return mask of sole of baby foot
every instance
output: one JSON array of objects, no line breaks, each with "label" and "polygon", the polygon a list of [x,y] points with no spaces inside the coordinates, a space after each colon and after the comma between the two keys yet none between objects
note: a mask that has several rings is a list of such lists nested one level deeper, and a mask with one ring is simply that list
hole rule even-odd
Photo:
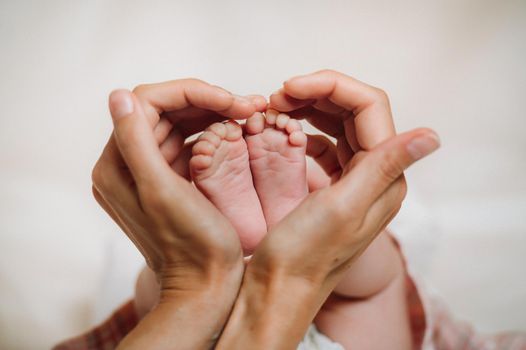
[{"label": "sole of baby foot", "polygon": [[251,169],[255,187],[258,194],[268,227],[270,228],[276,224],[299,204],[308,194],[308,189],[306,175],[306,152],[307,138],[303,131],[299,122],[285,114],[279,114],[271,110],[264,115],[257,114],[247,120],[246,127],[246,140],[248,148]]},{"label": "sole of baby foot", "polygon": [[192,157],[189,163],[190,173],[196,186],[219,210],[231,223],[237,232],[245,255],[250,255],[266,233],[267,229],[264,216],[258,196],[254,187],[249,161],[247,145],[242,135],[242,129],[236,122],[230,121],[226,123],[215,123],[204,131],[192,148]]}]

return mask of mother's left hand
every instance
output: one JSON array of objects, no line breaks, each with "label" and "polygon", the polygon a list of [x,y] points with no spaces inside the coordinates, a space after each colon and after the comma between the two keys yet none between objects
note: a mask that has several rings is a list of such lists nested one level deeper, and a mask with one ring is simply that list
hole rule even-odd
[{"label": "mother's left hand", "polygon": [[119,225],[141,252],[150,267],[156,274],[161,286],[160,302],[121,343],[122,348],[170,348],[175,344],[182,349],[206,348],[210,346],[222,328],[237,294],[243,271],[242,256],[238,237],[229,222],[187,179],[187,161],[190,155],[190,147],[185,146],[185,138],[227,115],[244,119],[266,106],[265,99],[257,97],[241,98],[201,81],[190,79],[137,87],[133,92],[119,89],[110,95],[110,109],[114,124],[114,131],[93,171],[93,192],[98,202]]}]

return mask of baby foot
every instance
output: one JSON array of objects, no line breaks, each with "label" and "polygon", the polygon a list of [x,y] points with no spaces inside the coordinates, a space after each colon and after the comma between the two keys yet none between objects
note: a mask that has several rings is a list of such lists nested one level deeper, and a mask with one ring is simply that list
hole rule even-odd
[{"label": "baby foot", "polygon": [[247,134],[246,139],[250,161],[250,166],[254,180],[254,185],[259,197],[268,228],[270,228],[276,224],[299,204],[308,193],[306,174],[306,149],[307,139],[298,121],[285,114],[278,114],[270,109],[265,117],[261,114],[257,114],[247,120],[246,127]]},{"label": "baby foot", "polygon": [[216,123],[210,126],[198,139],[192,150],[193,155],[189,163],[191,175],[196,186],[230,221],[240,237],[241,244],[245,255],[251,254],[266,232],[266,224],[259,199],[254,187],[249,161],[249,157],[246,143],[242,136],[242,129],[236,122],[230,121],[226,123]]}]

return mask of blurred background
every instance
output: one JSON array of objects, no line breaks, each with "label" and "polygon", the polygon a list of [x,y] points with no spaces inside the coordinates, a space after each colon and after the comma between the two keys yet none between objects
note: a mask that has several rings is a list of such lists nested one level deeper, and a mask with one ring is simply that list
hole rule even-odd
[{"label": "blurred background", "polygon": [[459,319],[470,321],[478,331],[526,330],[526,28],[526,4],[525,0],[361,1],[109,1],[87,1],[0,1],[0,349],[43,349],[65,337],[75,335],[107,316],[113,309],[132,295],[134,278],[142,263],[139,255],[92,198],[90,172],[112,130],[106,100],[111,89],[186,77],[198,77],[240,94],[259,93],[267,96],[291,76],[326,68],[336,69],[388,91],[399,132],[421,126],[433,127],[441,136],[443,148],[408,171],[410,192],[404,208],[392,226],[403,240],[413,269],[431,293],[442,297]]}]

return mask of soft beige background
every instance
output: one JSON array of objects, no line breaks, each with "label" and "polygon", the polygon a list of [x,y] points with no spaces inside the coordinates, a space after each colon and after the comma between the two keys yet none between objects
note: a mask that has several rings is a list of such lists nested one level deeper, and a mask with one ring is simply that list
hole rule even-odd
[{"label": "soft beige background", "polygon": [[324,68],[340,70],[388,91],[399,131],[419,126],[431,126],[442,136],[443,148],[407,172],[412,192],[395,226],[406,242],[414,267],[428,285],[444,298],[459,317],[472,321],[479,331],[526,330],[526,54],[526,3],[522,1],[453,0],[441,1],[156,1],[0,1],[0,349],[45,349],[58,339],[77,333],[101,318],[131,294],[131,284],[141,259],[90,196],[90,172],[112,128],[106,108],[106,96],[114,88],[191,76],[201,78],[239,93],[272,93],[287,77]]}]

